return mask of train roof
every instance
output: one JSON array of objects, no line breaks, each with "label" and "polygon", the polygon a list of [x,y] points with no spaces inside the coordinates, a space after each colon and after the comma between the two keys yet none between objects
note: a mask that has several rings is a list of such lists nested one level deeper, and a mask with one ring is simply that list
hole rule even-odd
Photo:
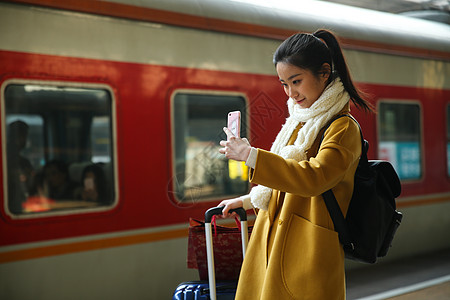
[{"label": "train roof", "polygon": [[[221,19],[247,24],[251,24],[282,29],[293,32],[299,31],[311,32],[321,28],[331,29],[342,38],[410,47],[441,51],[449,54],[450,44],[450,25],[377,11],[321,1],[307,0],[300,1],[294,0],[268,0],[264,1],[246,0],[194,0],[190,1],[170,0],[107,0],[111,2],[169,11],[211,19]],[[278,37],[283,40],[286,36]]]},{"label": "train roof", "polygon": [[432,21],[322,1],[310,0],[194,0],[79,0],[75,2],[70,0],[3,0],[3,2],[19,3],[120,18],[146,22],[163,24],[257,37],[282,40],[297,32],[312,32],[320,28],[330,29],[339,36],[343,48],[350,50],[357,50],[446,61],[450,61],[450,25]]}]

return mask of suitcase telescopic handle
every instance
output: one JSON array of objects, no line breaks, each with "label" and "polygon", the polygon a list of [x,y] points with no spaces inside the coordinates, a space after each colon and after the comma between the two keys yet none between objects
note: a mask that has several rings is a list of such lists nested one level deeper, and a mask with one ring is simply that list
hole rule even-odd
[{"label": "suitcase telescopic handle", "polygon": [[[213,216],[222,214],[222,211],[224,207],[215,207],[208,209],[205,213],[205,223],[211,223],[212,219]],[[230,213],[235,212],[239,215],[241,223],[243,221],[247,221],[247,216],[246,211],[242,208],[238,208],[236,209],[232,209],[231,208]]]},{"label": "suitcase telescopic handle", "polygon": [[[208,274],[210,293],[210,300],[217,300],[216,291],[216,285],[214,263],[213,245],[212,236],[212,228],[211,223],[213,215],[218,215],[222,214],[223,207],[215,207],[208,209],[205,213],[205,236],[207,255]],[[242,208],[238,208],[229,211],[232,212],[236,212],[240,216],[241,228],[241,233],[242,247],[243,259],[245,256],[246,250],[248,242],[248,235],[247,216],[246,211]]]}]

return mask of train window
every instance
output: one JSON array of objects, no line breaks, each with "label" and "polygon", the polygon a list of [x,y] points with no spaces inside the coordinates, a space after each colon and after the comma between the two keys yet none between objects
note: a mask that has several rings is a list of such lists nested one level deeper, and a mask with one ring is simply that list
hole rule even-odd
[{"label": "train window", "polygon": [[111,206],[114,202],[113,143],[112,111],[113,107],[111,92],[103,88],[87,88],[46,84],[22,84],[10,83],[4,88],[3,101],[5,115],[4,124],[6,143],[3,148],[6,153],[6,170],[7,186],[4,199],[7,199],[6,210],[15,215],[28,215],[66,210],[83,209]]},{"label": "train window", "polygon": [[420,108],[418,104],[408,103],[403,103],[381,102],[379,106],[378,120],[379,128],[379,158],[388,160],[391,162],[398,173],[400,178],[404,180],[411,179],[416,179],[420,178],[422,173],[421,154],[421,133]]},{"label": "train window", "polygon": [[181,202],[188,203],[202,200],[211,199],[243,194],[248,191],[248,170],[244,163],[228,160],[218,152],[220,140],[227,138],[221,129],[226,125],[228,112],[237,110],[241,111],[242,120],[241,124],[241,136],[246,136],[247,129],[245,120],[246,112],[246,100],[241,96],[235,95],[209,94],[198,94],[187,92],[179,92],[174,95],[172,104],[173,110],[174,177],[172,181],[173,192],[176,199]]},{"label": "train window", "polygon": [[449,177],[450,175],[450,104],[448,104],[447,107],[447,173]]}]

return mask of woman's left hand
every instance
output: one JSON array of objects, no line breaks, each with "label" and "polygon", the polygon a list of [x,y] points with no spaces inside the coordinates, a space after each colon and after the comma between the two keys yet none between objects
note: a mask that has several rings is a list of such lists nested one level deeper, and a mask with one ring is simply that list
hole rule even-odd
[{"label": "woman's left hand", "polygon": [[235,137],[231,131],[225,127],[223,129],[227,136],[227,141],[220,141],[220,145],[224,147],[224,148],[219,149],[219,152],[225,155],[228,159],[232,159],[238,161],[246,161],[250,153],[251,149],[251,145],[246,138],[241,138]]}]

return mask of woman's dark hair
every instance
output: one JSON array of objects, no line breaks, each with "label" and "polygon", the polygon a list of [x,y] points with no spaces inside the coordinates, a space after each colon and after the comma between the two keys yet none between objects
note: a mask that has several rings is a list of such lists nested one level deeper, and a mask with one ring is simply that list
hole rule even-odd
[{"label": "woman's dark hair", "polygon": [[356,88],[353,83],[344,57],[338,41],[334,34],[327,30],[321,29],[312,34],[302,33],[298,33],[290,37],[283,42],[274,53],[273,60],[275,66],[281,62],[287,63],[298,67],[304,69],[310,70],[315,76],[319,76],[323,71],[322,67],[325,62],[331,66],[331,72],[328,83],[335,79],[336,75],[340,78],[346,91],[348,92],[353,103],[359,108],[367,112],[373,112],[373,106],[367,101],[361,97],[363,93]]}]

